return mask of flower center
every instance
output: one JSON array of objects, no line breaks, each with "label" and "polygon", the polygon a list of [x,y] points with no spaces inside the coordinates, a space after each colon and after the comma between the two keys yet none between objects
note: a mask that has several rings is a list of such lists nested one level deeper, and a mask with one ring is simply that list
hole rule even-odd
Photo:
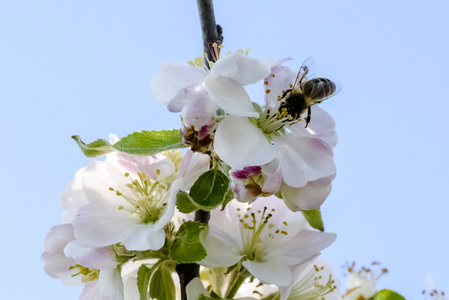
[{"label": "flower center", "polygon": [[298,299],[325,299],[324,296],[334,291],[337,287],[334,280],[332,278],[332,274],[329,274],[329,277],[327,281],[321,275],[325,267],[319,267],[316,265],[314,265],[312,270],[305,275],[300,282],[295,285],[290,293],[289,300]]},{"label": "flower center", "polygon": [[209,47],[210,51],[212,55],[212,60],[213,61],[209,60],[207,53],[204,53],[203,55],[196,58],[192,61],[191,60],[187,62],[190,65],[194,66],[199,72],[205,76],[207,76],[212,68],[214,64],[220,57],[220,51],[223,47],[223,45],[219,45],[216,43],[212,43]]},{"label": "flower center", "polygon": [[[288,231],[279,229],[276,225],[267,222],[273,215],[276,209],[272,209],[271,212],[267,214],[267,207],[264,207],[263,211],[259,210],[253,212],[251,208],[247,208],[247,212],[242,216],[240,213],[241,209],[237,208],[240,224],[241,222],[242,228],[241,233],[244,246],[243,251],[245,258],[254,261],[264,262],[266,254],[267,255],[274,244],[279,244],[279,240],[288,235]],[[288,226],[285,221],[281,224]]]},{"label": "flower center", "polygon": [[[136,173],[139,177],[135,179],[131,178],[130,174],[126,172],[122,175],[130,182],[125,185],[131,193],[124,194],[118,190],[117,190],[109,186],[109,190],[125,200],[132,205],[132,208],[125,208],[122,204],[117,208],[120,210],[126,210],[132,214],[136,214],[141,218],[141,222],[145,224],[157,222],[161,213],[164,209],[166,205],[165,197],[169,194],[167,193],[169,186],[161,182],[152,180],[143,172]],[[161,170],[157,170],[157,174],[159,174]]]},{"label": "flower center", "polygon": [[72,275],[72,277],[74,277],[80,275],[81,277],[81,282],[85,283],[91,281],[97,280],[99,278],[99,274],[100,270],[89,268],[83,267],[82,265],[76,264],[73,266],[69,267],[69,270],[76,269],[80,270],[79,271],[78,273]]}]

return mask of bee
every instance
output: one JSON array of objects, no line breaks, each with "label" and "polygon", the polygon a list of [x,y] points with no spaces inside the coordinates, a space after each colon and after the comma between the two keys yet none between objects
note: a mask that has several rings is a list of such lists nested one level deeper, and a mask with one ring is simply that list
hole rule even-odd
[{"label": "bee", "polygon": [[318,104],[336,94],[339,90],[336,84],[327,78],[315,78],[309,79],[308,76],[311,68],[312,60],[309,58],[304,62],[299,71],[294,84],[282,94],[281,101],[283,101],[279,107],[279,113],[283,115],[285,111],[291,120],[300,120],[300,116],[307,110],[307,117],[305,117],[306,129],[311,120],[311,106]]}]

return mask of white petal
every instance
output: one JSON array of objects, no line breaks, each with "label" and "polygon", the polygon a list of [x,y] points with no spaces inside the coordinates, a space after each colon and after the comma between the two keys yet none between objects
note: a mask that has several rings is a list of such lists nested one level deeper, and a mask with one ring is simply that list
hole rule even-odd
[{"label": "white petal", "polygon": [[238,252],[227,243],[209,234],[202,243],[205,248],[207,252],[207,257],[202,260],[198,263],[206,267],[212,268],[217,267],[228,267],[233,265],[239,261],[243,257]]},{"label": "white petal", "polygon": [[73,228],[72,224],[62,224],[55,226],[51,227],[45,238],[44,242],[44,246],[45,250],[51,253],[63,253],[63,250],[67,244],[75,239],[74,233],[73,232]]},{"label": "white petal", "polygon": [[292,279],[292,273],[288,265],[283,262],[279,260],[269,260],[265,262],[260,262],[247,260],[243,261],[242,265],[247,268],[249,272],[261,281],[265,283],[274,284],[280,286],[285,286],[291,283]]},{"label": "white petal", "polygon": [[217,74],[223,76],[229,77],[238,82],[242,85],[247,85],[261,80],[270,74],[271,71],[269,65],[265,62],[261,60],[248,57],[247,55],[240,53],[234,53],[220,58],[211,70],[211,74]]},{"label": "white petal", "polygon": [[75,237],[82,242],[88,245],[99,247],[108,246],[123,241],[127,235],[127,231],[133,226],[139,223],[138,217],[135,217],[125,210],[111,209],[107,207],[95,206],[89,204],[85,206],[78,211],[78,217],[73,222],[75,233]]},{"label": "white petal", "polygon": [[336,234],[309,230],[302,230],[294,237],[280,249],[269,254],[269,257],[274,256],[280,255],[284,257],[289,265],[297,265],[306,261],[318,255],[320,251],[324,249],[330,245],[334,242],[336,238]]},{"label": "white petal", "polygon": [[293,211],[306,210],[310,210],[315,209],[320,207],[330,193],[332,188],[331,183],[335,176],[334,174],[330,176],[313,181],[308,182],[305,186],[298,188],[293,188],[285,184],[283,184],[281,188],[283,196],[285,203],[289,209]]},{"label": "white petal", "polygon": [[333,158],[333,154],[331,148],[325,143],[319,139],[304,137],[298,138],[291,134],[280,137],[273,137],[276,148],[278,151],[278,156],[280,160],[283,179],[286,184],[292,187],[301,187],[307,184],[308,181],[312,181],[335,174],[336,170]]},{"label": "white petal", "polygon": [[324,110],[320,107],[316,105],[311,107],[311,122],[309,123],[307,128],[305,128],[305,122],[300,122],[296,124],[289,127],[290,131],[296,136],[309,136],[317,138],[327,143],[332,149],[337,144],[338,140],[338,136],[335,130],[335,122],[331,115]]},{"label": "white petal", "polygon": [[270,93],[268,95],[268,102],[267,104],[271,107],[275,107],[279,105],[278,96],[282,96],[283,92],[284,91],[290,88],[289,84],[294,84],[297,74],[287,67],[283,66],[276,66],[270,71],[276,76],[269,76],[264,79],[268,84],[264,84],[264,89],[266,90],[270,89]]},{"label": "white petal", "polygon": [[110,247],[96,247],[88,246],[76,240],[68,243],[64,250],[65,255],[72,258],[79,264],[86,267],[97,269],[115,269],[119,263],[116,260],[116,256],[114,252]]},{"label": "white petal", "polygon": [[151,223],[147,224],[138,224],[133,226],[127,230],[126,238],[122,241],[127,249],[130,250],[140,251],[151,250],[159,250],[164,245],[165,241],[165,231],[162,229],[158,230],[154,230],[154,224]]},{"label": "white petal", "polygon": [[272,145],[268,142],[260,129],[256,127],[245,117],[228,116],[220,122],[215,135],[214,147],[222,160],[231,165],[233,169],[243,169],[244,167],[262,165],[269,162],[275,158],[275,152]]},{"label": "white petal", "polygon": [[100,281],[97,280],[93,281],[87,282],[80,296],[80,299],[78,300],[96,300],[101,299],[100,293],[99,282]]},{"label": "white petal", "polygon": [[167,103],[167,107],[170,112],[178,112],[182,111],[183,107],[184,107],[193,101],[198,98],[203,98],[208,97],[207,91],[204,82],[202,82],[189,85],[182,89],[178,91],[178,93]]},{"label": "white petal", "polygon": [[100,297],[99,299],[104,300],[124,300],[124,292],[122,278],[118,268],[111,270],[101,270],[98,281],[99,281],[99,285]]},{"label": "white petal", "polygon": [[82,188],[82,182],[81,178],[83,173],[86,168],[81,168],[83,169],[78,170],[76,175],[74,179],[67,185],[60,197],[60,205],[65,211],[62,216],[62,223],[70,223],[75,217],[77,210],[88,203],[86,196]]},{"label": "white petal", "polygon": [[249,96],[241,84],[231,78],[218,75],[209,75],[205,81],[206,87],[210,98],[214,101],[224,110],[230,114],[238,116],[259,117],[259,113],[256,112],[252,104]]},{"label": "white petal", "polygon": [[189,85],[197,83],[198,85],[205,77],[194,67],[185,63],[175,63],[169,63],[163,64],[158,72],[156,72],[152,79],[151,85],[151,89],[156,100],[162,104],[166,104],[182,89]]},{"label": "white petal", "polygon": [[200,295],[204,295],[209,297],[209,293],[207,291],[204,287],[200,279],[201,278],[196,277],[190,281],[187,285],[186,288],[187,300],[198,300],[198,299]]}]

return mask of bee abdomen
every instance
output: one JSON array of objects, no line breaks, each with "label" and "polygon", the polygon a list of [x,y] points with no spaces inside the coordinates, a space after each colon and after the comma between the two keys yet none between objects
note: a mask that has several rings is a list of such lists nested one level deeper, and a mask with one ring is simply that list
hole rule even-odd
[{"label": "bee abdomen", "polygon": [[336,85],[330,80],[326,78],[316,78],[309,80],[302,85],[301,88],[304,93],[305,94],[309,97],[313,98],[314,99],[318,99],[325,98],[335,93],[336,89]]}]

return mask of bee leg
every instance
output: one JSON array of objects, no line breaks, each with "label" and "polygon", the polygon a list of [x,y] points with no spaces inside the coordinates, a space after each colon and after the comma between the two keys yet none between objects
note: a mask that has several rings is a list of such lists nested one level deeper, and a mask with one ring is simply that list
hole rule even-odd
[{"label": "bee leg", "polygon": [[290,93],[292,89],[288,89],[282,94],[281,98],[285,98],[286,97],[288,93]]},{"label": "bee leg", "polygon": [[311,106],[309,106],[307,111],[306,124],[305,128],[307,128],[309,123],[310,123],[311,119]]}]

